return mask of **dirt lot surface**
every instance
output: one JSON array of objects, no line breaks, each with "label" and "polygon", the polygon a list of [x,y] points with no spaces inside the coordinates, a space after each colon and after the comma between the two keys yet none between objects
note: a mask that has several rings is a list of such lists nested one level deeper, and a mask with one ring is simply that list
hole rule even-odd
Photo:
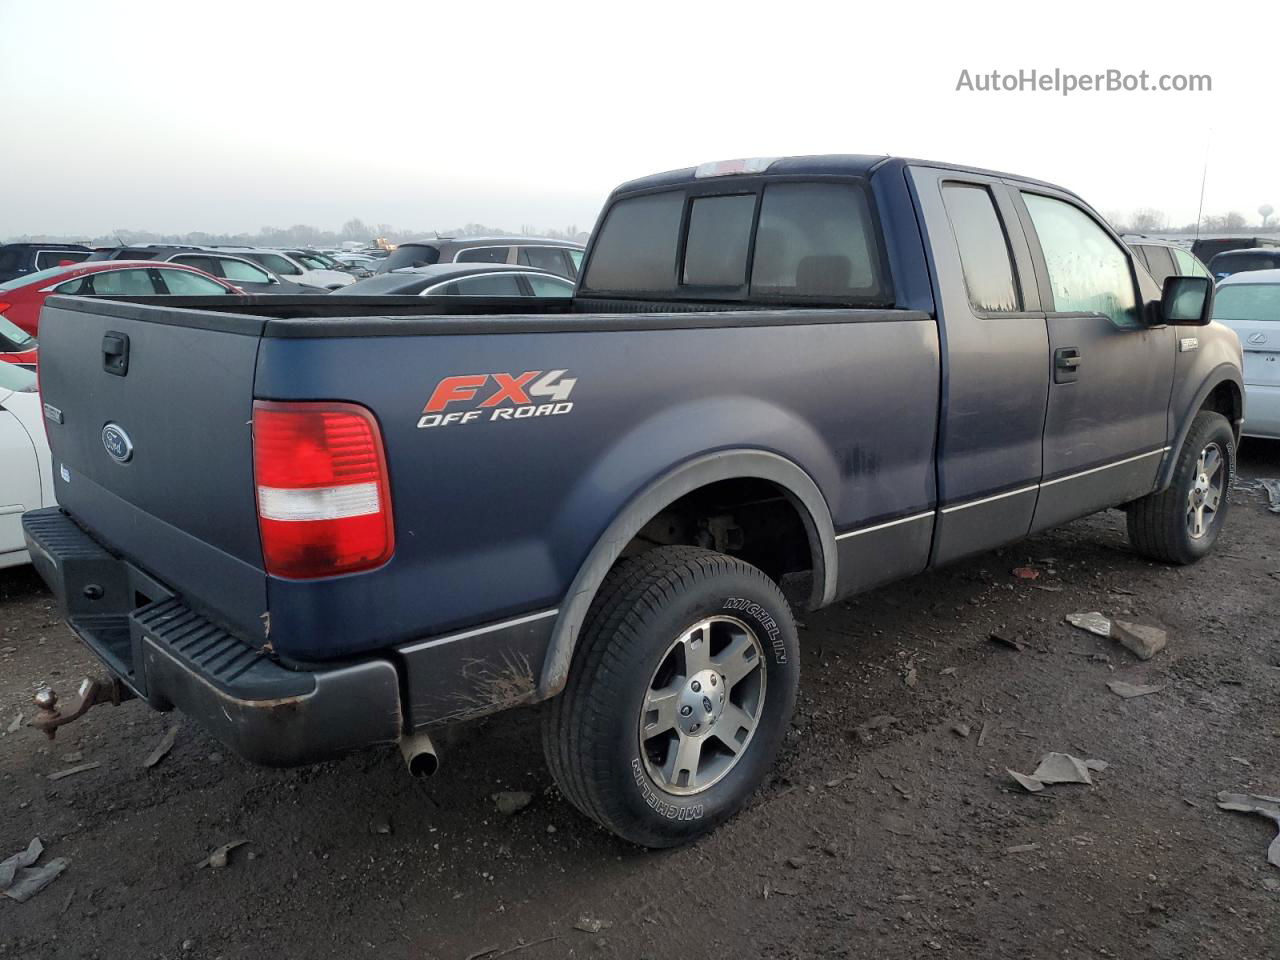
[{"label": "dirt lot surface", "polygon": [[[94,662],[56,618],[48,595],[29,568],[0,573],[0,859],[42,837],[49,857],[69,858],[67,872],[26,904],[0,898],[0,958],[386,958],[951,957],[1275,958],[1280,955],[1280,871],[1265,862],[1274,827],[1268,820],[1215,808],[1219,790],[1280,794],[1280,522],[1251,478],[1280,476],[1280,444],[1246,443],[1228,528],[1214,555],[1194,568],[1166,568],[1137,559],[1125,545],[1122,514],[1112,512],[806,617],[801,707],[774,776],[744,813],[714,835],[684,849],[653,854],[625,846],[592,826],[559,799],[542,764],[534,711],[519,711],[457,729],[442,744],[443,770],[428,782],[409,779],[397,754],[369,754],[314,768],[279,772],[247,766],[189,723],[181,725],[173,750],[151,770],[141,764],[178,716],[155,714],[136,702],[95,710],[49,743],[31,729],[4,732],[43,683],[69,694]],[[1065,625],[1064,614],[1093,610],[1168,629],[1169,646],[1145,664],[1116,644]],[[1005,768],[1030,773],[1049,750],[1109,762],[1092,785],[1057,785],[1031,795],[1013,782]],[[503,790],[530,791],[534,802],[515,815],[500,815],[490,795]],[[196,867],[215,847],[245,839],[222,869]],[[1164,689],[1126,701],[1107,688],[1115,679]],[[54,780],[49,774],[95,760],[102,766]],[[988,639],[992,631],[1024,643],[1020,651]],[[1011,573],[1026,564],[1040,572],[1034,581]]]}]

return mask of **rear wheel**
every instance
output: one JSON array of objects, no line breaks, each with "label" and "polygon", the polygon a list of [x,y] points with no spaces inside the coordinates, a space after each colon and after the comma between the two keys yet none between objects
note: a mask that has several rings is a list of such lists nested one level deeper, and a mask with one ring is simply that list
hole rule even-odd
[{"label": "rear wheel", "polygon": [[1131,504],[1128,513],[1128,531],[1130,542],[1139,553],[1160,561],[1179,564],[1192,563],[1209,553],[1220,534],[1229,507],[1229,491],[1235,475],[1235,438],[1230,423],[1220,413],[1202,410],[1195,418],[1180,451],[1169,487]]},{"label": "rear wheel", "polygon": [[564,692],[547,706],[543,729],[546,758],[563,794],[584,813],[624,839],[649,847],[673,846],[705,833],[735,813],[749,798],[769,770],[793,711],[799,674],[797,638],[790,610],[778,587],[759,570],[735,558],[694,547],[663,547],[620,561],[607,577],[589,611]]}]

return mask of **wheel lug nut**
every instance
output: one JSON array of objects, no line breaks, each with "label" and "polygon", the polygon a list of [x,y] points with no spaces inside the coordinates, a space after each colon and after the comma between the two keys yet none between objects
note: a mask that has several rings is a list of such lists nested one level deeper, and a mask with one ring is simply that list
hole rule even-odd
[{"label": "wheel lug nut", "polygon": [[692,711],[692,707],[686,704],[680,708],[680,714],[686,717],[691,715]]},{"label": "wheel lug nut", "polygon": [[713,688],[717,685],[717,679],[715,675],[710,676],[710,683]]},{"label": "wheel lug nut", "polygon": [[696,693],[701,691],[701,683],[696,680],[691,683],[691,690]]}]

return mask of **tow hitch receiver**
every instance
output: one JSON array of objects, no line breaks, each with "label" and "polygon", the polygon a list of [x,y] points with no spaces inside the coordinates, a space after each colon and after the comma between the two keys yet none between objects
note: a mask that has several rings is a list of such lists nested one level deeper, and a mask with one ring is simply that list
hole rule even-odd
[{"label": "tow hitch receiver", "polygon": [[93,707],[106,703],[116,706],[134,696],[115,678],[103,679],[85,677],[78,687],[78,700],[67,710],[58,709],[58,694],[50,688],[43,688],[35,694],[34,701],[40,712],[29,724],[42,731],[51,740],[56,737],[57,728],[81,717]]}]

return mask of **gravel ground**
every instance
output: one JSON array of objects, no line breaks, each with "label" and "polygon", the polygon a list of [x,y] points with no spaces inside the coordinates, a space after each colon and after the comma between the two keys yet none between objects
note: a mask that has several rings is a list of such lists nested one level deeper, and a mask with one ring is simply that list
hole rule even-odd
[{"label": "gravel ground", "polygon": [[[1158,567],[1128,552],[1121,513],[1110,512],[807,617],[801,705],[775,773],[743,814],[715,834],[685,849],[652,854],[628,847],[587,823],[559,798],[542,764],[534,711],[517,711],[459,728],[441,739],[442,771],[430,781],[411,781],[394,753],[371,753],[312,768],[274,772],[245,765],[192,725],[134,703],[97,709],[49,742],[28,728],[4,732],[46,682],[69,694],[94,663],[53,613],[49,596],[29,568],[0,572],[0,859],[37,837],[70,867],[26,904],[0,898],[0,958],[407,958],[714,957],[1035,957],[1276,958],[1280,953],[1280,871],[1265,862],[1272,823],[1214,807],[1219,790],[1280,795],[1280,523],[1251,478],[1280,476],[1280,444],[1245,443],[1229,524],[1215,554],[1193,568]],[[1169,647],[1145,664],[1112,642],[1066,626],[1066,613],[1095,610],[1168,630]],[[1014,784],[1005,768],[1029,773],[1048,750],[1109,762],[1092,785],[1058,785],[1032,795]],[[533,803],[513,816],[497,812],[492,793],[528,790]],[[1112,679],[1164,686],[1158,693],[1126,701],[1107,689]],[[172,751],[151,770],[141,763],[173,723],[181,724]],[[240,840],[224,870],[196,867],[219,845]],[[54,780],[49,774],[96,760],[101,766]],[[1021,651],[990,641],[992,631],[1021,640]],[[1012,575],[1023,564],[1040,571],[1035,581]]]}]

